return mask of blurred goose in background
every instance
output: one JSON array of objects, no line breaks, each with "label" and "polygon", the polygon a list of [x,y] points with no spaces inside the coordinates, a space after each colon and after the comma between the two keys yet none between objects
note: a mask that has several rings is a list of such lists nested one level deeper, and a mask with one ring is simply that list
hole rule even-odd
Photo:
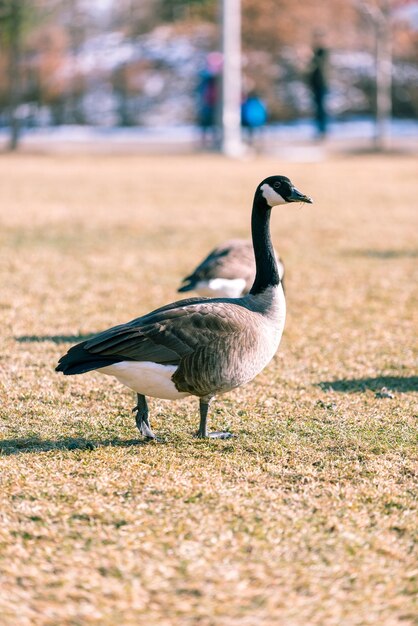
[{"label": "blurred goose in background", "polygon": [[156,438],[149,424],[147,396],[173,400],[191,395],[198,396],[200,405],[200,423],[197,437],[228,438],[232,433],[224,432],[208,433],[207,420],[209,405],[213,398],[252,380],[271,360],[279,345],[285,321],[286,307],[276,259],[270,237],[270,217],[272,207],[297,202],[312,203],[311,199],[297,190],[288,178],[281,176],[269,176],[257,186],[253,202],[251,228],[256,268],[255,280],[247,296],[234,299],[222,297],[210,299],[194,298],[174,302],[124,324],[118,325],[74,346],[60,359],[56,370],[68,375],[80,374],[94,370],[112,376],[137,393],[136,424],[142,435],[150,439]]},{"label": "blurred goose in background", "polygon": [[[254,281],[256,270],[254,251],[252,241],[243,239],[231,239],[213,249],[205,259],[196,267],[192,273],[184,278],[178,292],[187,292],[193,290],[202,296],[236,298],[249,292]],[[284,289],[284,264],[275,251],[279,275]]]}]

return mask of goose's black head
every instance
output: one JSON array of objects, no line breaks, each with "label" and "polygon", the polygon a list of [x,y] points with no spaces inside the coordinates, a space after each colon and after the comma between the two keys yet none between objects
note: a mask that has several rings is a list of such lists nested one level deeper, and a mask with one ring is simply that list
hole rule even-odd
[{"label": "goose's black head", "polygon": [[290,179],[284,176],[276,175],[264,179],[259,185],[256,192],[256,199],[266,203],[270,207],[293,202],[314,203],[310,197],[303,194],[296,189]]}]

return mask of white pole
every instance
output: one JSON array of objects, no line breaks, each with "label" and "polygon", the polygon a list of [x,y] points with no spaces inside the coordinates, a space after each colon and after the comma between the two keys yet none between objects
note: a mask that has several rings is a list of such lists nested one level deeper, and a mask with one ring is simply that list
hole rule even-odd
[{"label": "white pole", "polygon": [[241,11],[240,0],[222,0],[222,47],[223,57],[221,117],[222,127],[222,150],[225,155],[232,157],[240,156],[243,152],[243,146],[241,136]]}]

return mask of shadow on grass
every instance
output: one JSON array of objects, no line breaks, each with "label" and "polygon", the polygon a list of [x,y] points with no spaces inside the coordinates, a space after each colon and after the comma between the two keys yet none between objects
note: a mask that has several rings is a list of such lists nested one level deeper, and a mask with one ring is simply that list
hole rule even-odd
[{"label": "shadow on grass", "polygon": [[15,337],[15,340],[20,343],[43,342],[52,342],[56,344],[69,343],[74,343],[84,341],[89,339],[95,335],[95,333],[86,333],[88,334],[68,335],[24,335],[19,337]]},{"label": "shadow on grass", "polygon": [[124,440],[118,439],[94,440],[82,438],[78,438],[66,437],[58,439],[44,439],[34,437],[30,438],[21,438],[7,439],[0,441],[0,456],[6,456],[25,453],[36,453],[61,450],[87,450],[91,451],[103,447],[122,447],[141,446],[148,445],[151,441],[143,439],[128,439]]},{"label": "shadow on grass", "polygon": [[410,258],[418,258],[418,249],[390,249],[384,250],[362,249],[349,249],[343,251],[342,254],[346,256],[356,257],[381,259],[383,260],[387,259]]},{"label": "shadow on grass", "polygon": [[316,385],[326,391],[331,390],[339,392],[344,392],[348,393],[361,392],[368,390],[379,391],[384,387],[392,391],[403,392],[418,391],[418,376],[400,377],[402,376],[381,376],[372,378],[344,379],[333,381],[322,381]]}]

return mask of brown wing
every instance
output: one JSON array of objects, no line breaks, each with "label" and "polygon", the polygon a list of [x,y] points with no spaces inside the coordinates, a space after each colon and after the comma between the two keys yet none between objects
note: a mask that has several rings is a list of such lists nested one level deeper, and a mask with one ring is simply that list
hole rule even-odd
[{"label": "brown wing", "polygon": [[163,308],[127,324],[114,327],[83,343],[83,349],[92,355],[103,357],[114,357],[119,360],[128,359],[138,361],[149,361],[176,364],[184,357],[191,354],[196,350],[242,331],[242,323],[250,313],[241,303],[241,299],[226,303],[221,299],[204,300],[197,298],[197,302],[171,308]]}]

